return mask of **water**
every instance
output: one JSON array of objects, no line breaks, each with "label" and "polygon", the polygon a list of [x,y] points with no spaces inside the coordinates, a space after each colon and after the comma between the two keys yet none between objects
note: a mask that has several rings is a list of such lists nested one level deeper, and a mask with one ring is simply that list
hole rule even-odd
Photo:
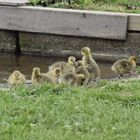
[{"label": "water", "polygon": [[[39,67],[41,68],[41,72],[47,72],[48,70],[48,66],[52,64],[57,61],[66,61],[67,59],[68,58],[64,58],[58,57],[60,58],[52,57],[48,57],[30,56],[26,55],[17,57],[13,54],[0,53],[0,82],[2,82],[5,80],[3,79],[8,79],[9,75],[15,70],[19,70],[24,74],[26,75],[27,79],[31,79],[32,68],[35,67]],[[109,78],[114,77],[115,74],[112,72],[110,68],[112,64],[104,63],[98,63],[101,70],[101,77],[104,78]]]}]

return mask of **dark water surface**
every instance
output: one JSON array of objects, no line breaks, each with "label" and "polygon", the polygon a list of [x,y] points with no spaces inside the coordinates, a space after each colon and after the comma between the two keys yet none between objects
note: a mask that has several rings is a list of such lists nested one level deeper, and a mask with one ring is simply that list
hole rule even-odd
[{"label": "dark water surface", "polygon": [[[48,68],[48,66],[52,64],[57,61],[67,61],[67,58],[57,57],[44,57],[34,56],[22,55],[18,57],[17,58],[14,54],[0,53],[0,81],[3,81],[3,79],[8,79],[9,75],[15,70],[19,70],[24,74],[26,75],[27,79],[29,79],[31,78],[32,68],[35,67],[39,67],[41,68],[41,72],[47,72]],[[115,74],[112,72],[110,68],[112,64],[104,63],[100,63],[98,62],[99,65],[101,70],[101,77],[104,78],[109,78],[114,77]]]}]

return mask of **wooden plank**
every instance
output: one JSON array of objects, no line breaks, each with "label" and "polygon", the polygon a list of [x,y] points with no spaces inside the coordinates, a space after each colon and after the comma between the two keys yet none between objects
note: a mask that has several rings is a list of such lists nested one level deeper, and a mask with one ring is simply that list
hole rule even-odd
[{"label": "wooden plank", "polygon": [[96,12],[81,10],[77,10],[49,8],[32,7],[28,6],[18,7],[19,8],[13,7],[2,7],[1,5],[0,10],[0,29],[4,29],[22,31],[44,33],[48,33],[62,35],[70,35],[74,36],[93,37],[100,38],[115,39],[124,40],[126,39],[127,27],[127,15],[125,14],[108,13],[102,12]]},{"label": "wooden plank", "polygon": [[128,30],[133,31],[140,31],[140,14],[129,14],[128,22],[129,20],[128,24],[129,22],[128,26]]},{"label": "wooden plank", "polygon": [[11,6],[18,6],[27,5],[25,4],[29,1],[27,0],[0,0],[0,5]]}]

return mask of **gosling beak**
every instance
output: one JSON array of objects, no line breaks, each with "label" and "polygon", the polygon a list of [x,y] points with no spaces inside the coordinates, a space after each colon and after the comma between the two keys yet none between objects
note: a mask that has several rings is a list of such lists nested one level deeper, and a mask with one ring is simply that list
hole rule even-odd
[{"label": "gosling beak", "polygon": [[81,54],[85,51],[83,50],[79,51],[81,52]]},{"label": "gosling beak", "polygon": [[72,61],[72,64],[74,64],[74,61]]},{"label": "gosling beak", "polygon": [[136,58],[134,58],[134,61],[136,61]]}]

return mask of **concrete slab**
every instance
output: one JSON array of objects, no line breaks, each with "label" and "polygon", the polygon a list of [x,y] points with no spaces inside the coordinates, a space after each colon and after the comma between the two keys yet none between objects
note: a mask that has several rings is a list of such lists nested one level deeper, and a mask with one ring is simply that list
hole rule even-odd
[{"label": "concrete slab", "polygon": [[1,5],[0,10],[0,29],[3,29],[30,32],[47,33],[61,35],[69,35],[74,36],[91,37],[100,38],[113,39],[124,40],[126,39],[127,29],[127,16],[126,14],[122,14],[99,12],[90,11],[82,10],[60,9],[52,8],[46,8],[25,6],[21,7],[2,7]]},{"label": "concrete slab", "polygon": [[29,1],[27,0],[0,0],[0,5],[11,6],[16,6],[27,5],[25,4]]},{"label": "concrete slab", "polygon": [[129,23],[128,21],[129,24],[128,25],[128,30],[133,31],[140,31],[140,14],[129,14],[128,19]]}]

